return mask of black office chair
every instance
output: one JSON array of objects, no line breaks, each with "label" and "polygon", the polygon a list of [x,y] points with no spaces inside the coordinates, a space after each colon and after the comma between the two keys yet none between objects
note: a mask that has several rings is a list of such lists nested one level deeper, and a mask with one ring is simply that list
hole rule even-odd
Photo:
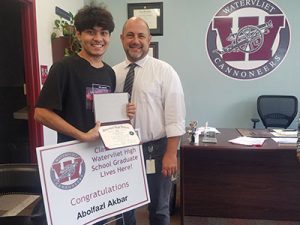
[{"label": "black office chair", "polygon": [[[257,100],[257,110],[261,120],[265,128],[284,128],[284,129],[288,128],[295,118],[297,114],[298,110],[298,101],[295,96],[283,95],[260,95]],[[250,120],[252,120],[253,124],[253,128],[256,128],[256,124],[260,119],[254,118]]]},{"label": "black office chair", "polygon": [[[42,195],[42,191],[41,186],[39,175],[38,168],[36,164],[0,164],[0,196],[8,194],[37,194]],[[0,217],[0,225],[47,225],[43,202],[41,198],[35,205],[30,216],[4,216]]]}]

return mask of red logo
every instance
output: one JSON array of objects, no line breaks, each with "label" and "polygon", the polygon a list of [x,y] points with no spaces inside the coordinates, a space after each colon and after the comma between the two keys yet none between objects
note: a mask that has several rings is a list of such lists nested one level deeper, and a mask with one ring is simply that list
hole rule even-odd
[{"label": "red logo", "polygon": [[51,179],[55,186],[61,189],[66,190],[71,189],[75,187],[80,183],[84,176],[85,172],[85,164],[83,160],[78,154],[71,152],[67,152],[57,157],[54,161],[50,170],[50,173]]},{"label": "red logo", "polygon": [[273,71],[283,60],[288,50],[290,41],[290,31],[287,19],[280,9],[273,3],[265,0],[245,1],[236,0],[227,4],[219,10],[210,23],[207,35],[207,51],[213,65],[223,74],[235,79],[246,80],[259,78]]}]

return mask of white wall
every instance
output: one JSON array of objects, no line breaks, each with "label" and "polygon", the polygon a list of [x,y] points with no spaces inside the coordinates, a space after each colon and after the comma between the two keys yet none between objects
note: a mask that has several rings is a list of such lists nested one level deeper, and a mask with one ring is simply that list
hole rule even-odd
[{"label": "white wall", "polygon": [[[285,59],[275,71],[260,79],[249,81],[239,81],[228,78],[218,72],[211,63],[207,55],[205,43],[208,26],[215,13],[230,0],[212,0],[208,1],[190,0],[186,1],[180,0],[96,0],[100,3],[104,3],[112,14],[117,27],[112,35],[110,47],[105,56],[105,61],[112,66],[125,58],[119,37],[123,24],[127,18],[127,3],[154,2],[163,2],[164,24],[164,36],[154,36],[153,41],[159,41],[159,58],[168,62],[177,70],[182,82],[185,94],[187,110],[187,116],[186,121],[197,120],[202,124],[209,120],[209,125],[217,127],[251,127],[250,118],[257,117],[256,106],[257,95],[266,94],[289,94],[297,96],[300,101],[300,92],[298,87],[300,82],[298,63],[300,48],[300,31],[298,11],[300,0],[271,0],[284,12],[288,19],[291,31],[291,39],[290,48]],[[91,0],[37,0],[37,15],[39,58],[40,65],[52,65],[50,35],[53,26],[53,22],[56,17],[54,11],[56,5],[75,14],[78,8],[82,7],[83,3],[88,4]],[[45,129],[45,144],[51,144],[56,142],[56,136],[49,129]],[[296,120],[292,126],[296,128]]]},{"label": "white wall", "polygon": [[[110,47],[105,56],[105,61],[112,66],[117,63],[123,60],[125,56],[120,42],[119,37],[123,24],[127,18],[127,3],[154,2],[163,2],[164,24],[163,36],[154,36],[153,41],[159,41],[159,58],[168,62],[177,70],[182,82],[185,94],[187,110],[187,117],[185,121],[198,120],[201,125],[208,121],[210,125],[218,127],[251,127],[252,125],[250,118],[257,115],[256,108],[256,100],[259,95],[264,94],[291,94],[297,96],[300,101],[300,93],[299,86],[300,82],[299,67],[300,37],[299,14],[300,0],[271,0],[284,12],[288,19],[291,31],[291,39],[290,48],[285,59],[275,71],[260,79],[249,81],[239,81],[228,78],[218,72],[211,63],[206,52],[205,39],[206,41],[206,33],[211,20],[218,10],[231,0],[211,0],[207,1],[191,0],[186,1],[180,0],[141,0],[97,0],[106,4],[113,16],[116,24],[116,28],[112,35]],[[296,127],[295,121],[292,127]],[[85,0],[85,3],[90,2]]]},{"label": "white wall", "polygon": [[[39,65],[47,65],[49,69],[52,64],[52,59],[51,40],[50,36],[53,30],[54,24],[54,20],[59,18],[55,13],[55,7],[57,6],[68,12],[70,11],[75,15],[79,8],[83,7],[83,0],[74,0],[70,1],[64,0],[36,0],[36,9],[37,31],[38,46],[39,56]],[[44,144],[47,145],[56,143],[56,132],[45,127],[44,128]]]}]

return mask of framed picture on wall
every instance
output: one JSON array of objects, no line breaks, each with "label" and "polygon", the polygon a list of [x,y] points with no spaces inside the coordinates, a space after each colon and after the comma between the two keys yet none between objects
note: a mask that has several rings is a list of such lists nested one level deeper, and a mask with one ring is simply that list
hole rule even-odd
[{"label": "framed picture on wall", "polygon": [[163,35],[163,2],[156,2],[154,3],[129,3],[127,4],[128,10],[128,18],[135,16],[143,19],[147,22],[150,29],[151,36],[152,35]]},{"label": "framed picture on wall", "polygon": [[148,55],[149,55],[155,58],[158,58],[158,42],[151,42],[149,48]]}]

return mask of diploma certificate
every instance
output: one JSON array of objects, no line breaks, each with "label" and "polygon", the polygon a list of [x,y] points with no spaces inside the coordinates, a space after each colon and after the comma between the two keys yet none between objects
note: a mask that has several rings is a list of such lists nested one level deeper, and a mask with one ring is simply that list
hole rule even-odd
[{"label": "diploma certificate", "polygon": [[110,149],[124,147],[128,146],[137,145],[140,143],[140,140],[131,124],[127,123],[122,123],[124,124],[120,124],[112,125],[102,126],[99,128],[99,132],[106,148]]},{"label": "diploma certificate", "polygon": [[[106,148],[111,149],[129,146],[138,145],[140,142],[139,138],[131,124],[128,122],[129,120],[126,113],[126,105],[128,102],[128,93],[110,93],[108,94],[98,94],[94,95],[94,103],[95,115],[96,121],[100,121],[102,123],[99,129],[100,135]],[[104,123],[109,123],[114,125],[108,125]]]},{"label": "diploma certificate", "polygon": [[157,17],[161,16],[160,15],[160,9],[138,9],[134,10],[134,15],[135,17],[139,17],[146,21],[150,29],[156,29],[158,28],[157,21]]},{"label": "diploma certificate", "polygon": [[162,2],[142,3],[129,3],[127,4],[128,14],[128,18],[135,16],[135,17],[139,17],[146,21],[149,27],[151,35],[163,35],[163,2],[161,1]]}]

